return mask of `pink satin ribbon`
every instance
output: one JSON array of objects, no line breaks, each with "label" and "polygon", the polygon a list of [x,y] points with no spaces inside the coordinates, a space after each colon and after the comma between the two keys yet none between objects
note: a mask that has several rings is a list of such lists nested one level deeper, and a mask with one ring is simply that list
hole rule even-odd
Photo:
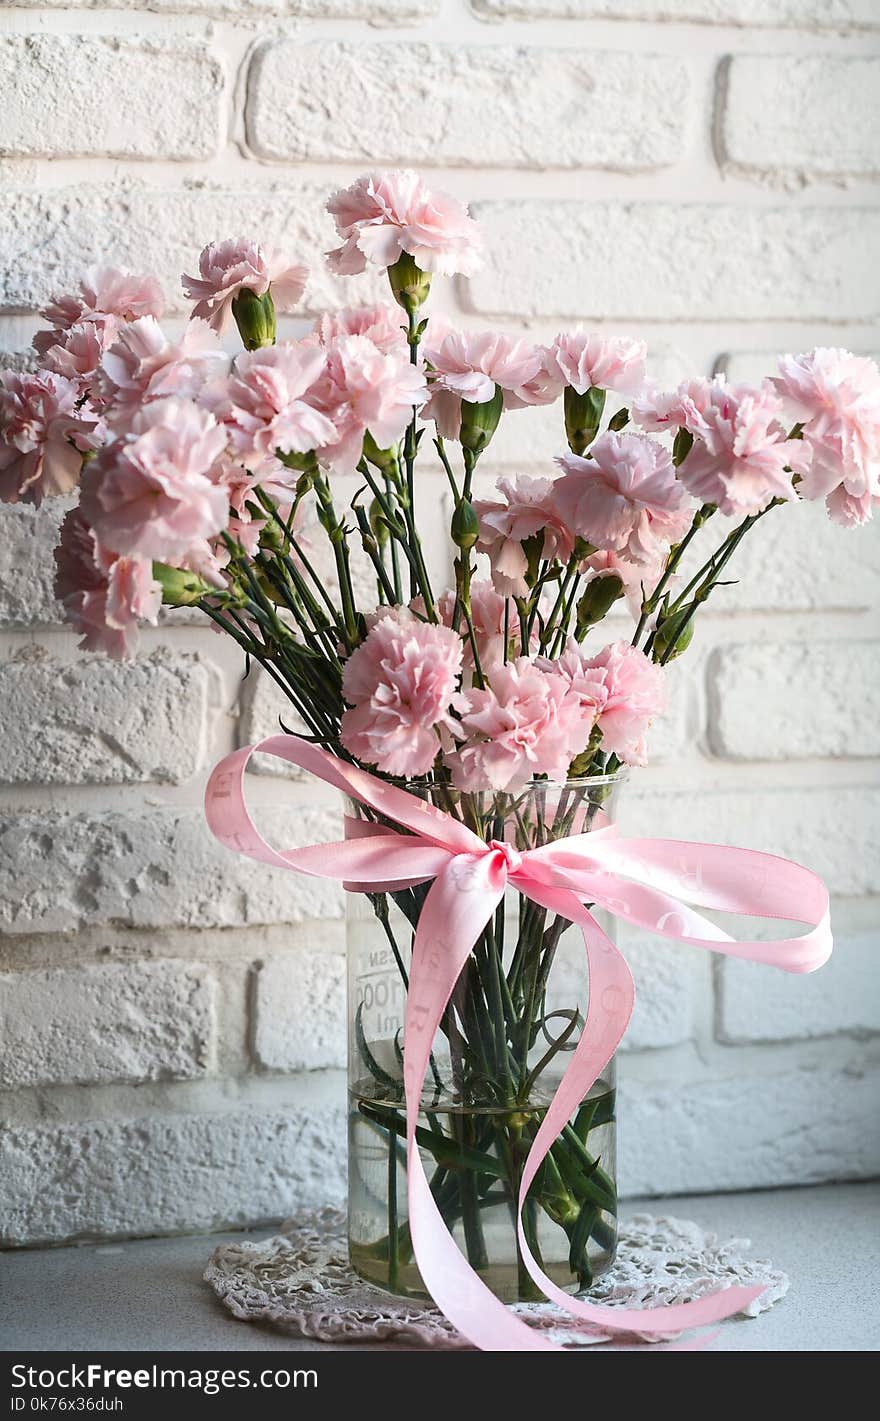
[{"label": "pink satin ribbon", "polygon": [[[634,998],[632,977],[622,955],[585,906],[585,900],[617,917],[682,943],[799,972],[813,971],[826,961],[832,948],[827,891],[818,876],[787,860],[750,850],[659,839],[621,839],[605,827],[519,854],[508,844],[483,842],[458,819],[295,736],[276,735],[230,754],[214,768],[206,788],[206,820],[218,839],[233,850],[278,867],[345,881],[356,890],[382,892],[431,881],[414,939],[404,1026],[404,1067],[409,1221],[415,1258],[426,1288],[442,1312],[471,1343],[482,1350],[564,1350],[517,1317],[491,1293],[460,1253],[433,1199],[415,1141],[417,1118],[433,1040],[457,980],[481,931],[489,923],[509,884],[532,901],[580,925],[584,938],[590,983],[588,1013],[580,1039],[526,1158],[519,1197],[518,1234],[525,1267],[544,1294],[580,1323],[582,1331],[660,1337],[734,1316],[762,1293],[762,1287],[730,1287],[688,1303],[648,1309],[625,1309],[597,1305],[565,1293],[544,1273],[528,1248],[521,1213],[532,1180],[549,1150],[615,1052],[629,1022]],[[278,852],[255,828],[246,808],[243,783],[247,762],[255,751],[277,756],[310,772],[409,832],[369,832],[335,843]],[[687,904],[704,908],[805,923],[811,930],[801,937],[738,942]]]}]

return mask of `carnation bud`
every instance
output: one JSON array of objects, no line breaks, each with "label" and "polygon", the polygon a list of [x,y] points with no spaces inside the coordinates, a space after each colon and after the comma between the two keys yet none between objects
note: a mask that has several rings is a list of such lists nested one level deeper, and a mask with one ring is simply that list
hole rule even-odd
[{"label": "carnation bud", "polygon": [[378,500],[374,498],[369,506],[369,524],[377,543],[380,548],[386,546],[390,535],[384,513]]},{"label": "carnation bud", "polygon": [[398,467],[398,457],[396,448],[382,449],[378,447],[368,429],[364,435],[363,455],[369,463],[384,473],[396,474]]},{"label": "carnation bud", "polygon": [[409,315],[413,315],[426,301],[430,292],[431,275],[421,270],[409,253],[403,252],[395,264],[388,268],[388,276],[395,300]]},{"label": "carnation bud", "polygon": [[274,344],[276,336],[276,320],[274,304],[270,290],[261,296],[246,288],[241,288],[232,301],[232,312],[244,345],[247,350],[253,350]]},{"label": "carnation bud", "polygon": [[503,390],[496,385],[494,394],[490,400],[480,403],[462,400],[461,413],[460,441],[463,448],[475,454],[480,454],[488,445],[499,423],[503,408]]},{"label": "carnation bud", "polygon": [[580,394],[571,386],[566,386],[564,393],[565,428],[569,447],[577,455],[582,455],[596,436],[600,425],[606,397],[606,390],[596,387],[589,387],[584,394]]},{"label": "carnation bud", "polygon": [[466,499],[460,499],[454,511],[451,526],[451,535],[453,543],[461,550],[468,551],[474,546],[479,536],[479,521],[474,508],[470,501]]},{"label": "carnation bud", "polygon": [[675,435],[672,455],[673,463],[676,467],[680,466],[690,451],[694,441],[694,435],[684,427],[680,427]]},{"label": "carnation bud", "polygon": [[623,594],[624,589],[622,579],[615,573],[604,573],[591,580],[577,605],[577,627],[580,640],[590,627],[601,621],[613,605]]},{"label": "carnation bud", "polygon": [[157,562],[153,562],[152,568],[153,578],[162,586],[162,604],[179,607],[193,605],[202,598],[212,594],[216,595],[217,589],[196,573]]},{"label": "carnation bud", "polygon": [[689,603],[672,612],[670,616],[664,618],[659,622],[655,631],[652,648],[655,660],[665,663],[676,658],[686,651],[692,641],[694,630],[694,603]]},{"label": "carnation bud", "polygon": [[608,430],[612,432],[618,432],[624,429],[629,421],[629,409],[626,407],[621,407],[610,419],[608,425]]}]

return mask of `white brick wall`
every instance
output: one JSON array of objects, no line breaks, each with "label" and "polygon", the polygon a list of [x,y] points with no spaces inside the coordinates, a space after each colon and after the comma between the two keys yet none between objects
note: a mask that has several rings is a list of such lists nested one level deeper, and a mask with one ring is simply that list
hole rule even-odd
[{"label": "white brick wall", "polygon": [[[308,308],[374,296],[379,283],[333,280],[319,263],[333,236],[320,208],[327,191],[373,162],[414,163],[478,207],[491,259],[471,288],[440,284],[435,297],[454,320],[528,328],[539,338],[580,316],[649,339],[653,374],[669,383],[694,370],[751,379],[769,369],[773,351],[827,343],[880,352],[877,123],[880,13],[876,0],[141,0],[23,0],[0,7],[0,351],[25,366],[35,307],[101,256],[159,272],[178,319],[183,311],[176,280],[207,239],[251,231],[312,263]],[[9,1244],[241,1225],[342,1196],[344,1173],[341,892],[232,858],[210,840],[199,807],[207,766],[224,751],[296,720],[264,676],[242,682],[239,653],[188,613],[165,616],[128,671],[77,652],[52,596],[50,551],[63,505],[0,510],[0,1230]],[[876,1047],[880,1010],[876,971],[879,543],[876,527],[854,534],[831,526],[814,507],[775,511],[745,542],[687,657],[673,666],[671,715],[654,734],[654,764],[631,780],[622,815],[632,830],[745,843],[792,855],[826,875],[835,897],[838,955],[820,977],[795,978],[624,934],[640,994],[622,1063],[621,1172],[625,1192],[765,1186],[878,1172]],[[254,774],[254,811],[280,846],[337,834],[338,807],[301,776]],[[558,409],[513,415],[485,459],[485,474],[539,467],[562,443]],[[419,496],[431,521],[446,517],[443,481],[425,472]]]}]

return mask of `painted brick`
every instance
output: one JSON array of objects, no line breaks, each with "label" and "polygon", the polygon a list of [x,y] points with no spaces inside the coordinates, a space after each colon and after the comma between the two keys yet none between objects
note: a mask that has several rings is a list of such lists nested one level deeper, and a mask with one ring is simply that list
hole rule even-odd
[{"label": "painted brick", "polygon": [[[323,209],[328,193],[328,184],[292,189],[244,186],[239,190],[217,190],[204,187],[149,190],[132,186],[115,187],[87,184],[74,188],[8,190],[0,214],[0,309],[39,308],[56,292],[73,288],[84,269],[99,259],[158,275],[175,310],[186,307],[177,274],[197,269],[198,253],[207,242],[239,233],[246,213],[248,230],[259,234],[264,243],[277,245],[309,265],[308,310],[318,310],[352,301],[352,284],[329,275],[322,255],[334,242],[334,226]],[[357,300],[369,301],[388,288],[379,278],[361,277],[357,286]],[[34,250],[40,251],[40,262],[32,261]]]},{"label": "painted brick", "polygon": [[[739,760],[783,760],[829,756],[869,757],[880,754],[880,727],[877,669],[880,642],[818,642],[812,639],[804,642],[762,642],[727,646],[714,653],[709,665],[709,740],[714,753]],[[792,713],[792,707],[802,708],[801,713]]]},{"label": "painted brick", "polygon": [[346,1025],[345,960],[343,954],[327,954],[308,947],[270,957],[260,968],[256,988],[256,1018],[254,1040],[256,1060],[265,1068],[283,1071],[311,1070],[329,1067],[344,1067],[346,1063]]},{"label": "painted brick", "polygon": [[813,788],[768,788],[735,790],[661,791],[644,788],[636,776],[621,800],[620,817],[623,833],[739,845],[788,857],[809,867],[823,878],[832,894],[855,896],[877,892],[880,887],[880,863],[864,847],[875,842],[880,829],[880,793],[870,785],[828,787],[820,792]]},{"label": "painted brick", "polygon": [[474,212],[484,229],[488,260],[466,288],[465,298],[473,310],[485,314],[667,320],[758,319],[868,319],[880,310],[880,283],[865,280],[874,269],[870,254],[880,240],[880,209],[752,208],[722,204],[527,202],[478,203]]},{"label": "painted brick", "polygon": [[123,663],[89,655],[66,665],[39,649],[28,649],[0,667],[0,702],[16,706],[0,745],[0,783],[106,784],[153,780],[179,783],[191,777],[203,760],[209,680],[208,668],[193,655],[175,657],[164,650],[135,662]]},{"label": "painted brick", "polygon": [[[871,527],[859,530],[845,529],[829,521],[822,504],[805,502],[775,509],[749,531],[728,566],[733,584],[715,590],[703,613],[716,614],[754,610],[771,611],[853,610],[870,607],[880,601],[880,542]],[[682,563],[682,574],[690,577],[734,526],[731,521],[715,518],[694,542],[695,554]]]},{"label": "painted brick", "polygon": [[720,963],[718,1006],[718,1036],[728,1044],[781,1041],[826,1036],[838,1033],[860,1034],[880,1031],[880,975],[877,971],[877,934],[838,932],[833,912],[836,945],[831,958],[821,971],[804,977],[770,971],[758,964],[726,958]]},{"label": "painted brick", "polygon": [[721,163],[732,172],[769,176],[789,174],[811,178],[870,177],[880,172],[880,157],[874,137],[880,125],[880,60],[876,57],[845,57],[832,54],[802,55],[776,54],[772,55],[738,55],[724,62],[720,76],[721,106],[718,133]]},{"label": "painted brick", "polygon": [[342,1203],[345,1193],[344,1109],[335,1105],[270,1111],[249,1108],[220,1113],[199,1113],[7,1129],[0,1138],[0,1238],[8,1244],[64,1241],[69,1238],[208,1231],[276,1221],[303,1208]]},{"label": "painted brick", "polygon": [[222,65],[208,53],[202,41],[156,40],[146,37],[30,34],[0,38],[0,86],[4,94],[4,121],[0,137],[0,154],[15,156],[97,156],[180,159],[209,158],[219,150],[221,131]]},{"label": "painted brick", "polygon": [[539,21],[546,18],[583,19],[597,18],[648,21],[672,21],[739,26],[767,26],[815,29],[878,28],[880,21],[873,0],[472,0],[473,8],[485,18],[499,19],[512,18]]},{"label": "painted brick", "polygon": [[[206,15],[248,20],[287,16],[309,19],[323,19],[350,18],[368,21],[372,24],[402,24],[435,14],[440,9],[440,0],[114,0],[113,9],[120,12],[135,10],[168,15]],[[20,8],[79,10],[106,9],[108,0],[15,0]]]},{"label": "painted brick", "polygon": [[[261,158],[287,161],[331,160],[540,168],[609,168],[630,171],[652,170],[678,161],[686,145],[689,82],[686,67],[676,59],[650,55],[505,46],[417,44],[373,45],[332,41],[306,46],[292,39],[269,42],[258,51],[251,68],[247,114],[249,143]],[[331,92],[336,96],[331,109],[319,96]]]},{"label": "painted brick", "polygon": [[[267,673],[253,665],[241,691],[241,711],[238,740],[240,746],[252,744],[271,735],[281,733],[283,724],[293,733],[308,733],[307,729],[290,700]],[[295,766],[271,756],[257,755],[250,762],[249,771],[255,774],[295,780],[308,780],[306,773]]]},{"label": "painted brick", "polygon": [[[223,848],[210,834],[201,811],[164,808],[150,812],[124,811],[89,814],[27,812],[0,817],[0,922],[7,932],[67,932],[88,926],[108,925],[159,928],[176,926],[200,928],[293,922],[341,915],[342,891],[335,883],[260,866]],[[339,838],[338,817],[333,811],[291,807],[258,815],[267,833],[279,846],[305,845]]]},{"label": "painted brick", "polygon": [[27,505],[0,504],[0,625],[8,627],[25,627],[59,623],[63,613],[53,594],[54,561],[52,556],[64,514],[73,504],[67,499],[51,498],[44,501],[39,510]]},{"label": "painted brick", "polygon": [[624,1064],[619,1107],[619,1186],[627,1196],[746,1189],[873,1177],[880,1171],[880,1138],[876,1129],[876,1101],[880,1078],[879,1071],[804,1069],[776,1074],[765,1069],[752,1075],[741,1069],[726,1080],[627,1085]]},{"label": "painted brick", "polygon": [[202,965],[173,961],[141,963],[117,963],[0,974],[0,1085],[7,1088],[72,1082],[83,1083],[191,1078],[203,1075],[211,1062],[215,1030],[213,981]]}]

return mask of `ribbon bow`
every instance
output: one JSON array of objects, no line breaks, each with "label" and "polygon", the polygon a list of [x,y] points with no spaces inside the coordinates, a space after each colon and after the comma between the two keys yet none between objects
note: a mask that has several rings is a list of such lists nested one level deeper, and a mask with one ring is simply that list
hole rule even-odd
[{"label": "ribbon bow", "polygon": [[[526,1158],[518,1202],[518,1238],[525,1266],[544,1294],[592,1332],[667,1335],[735,1315],[763,1292],[761,1287],[730,1287],[688,1303],[648,1309],[624,1309],[593,1304],[562,1291],[543,1271],[530,1251],[521,1220],[528,1189],[548,1151],[614,1053],[627,1027],[634,1000],[633,979],[622,955],[584,903],[682,943],[799,972],[813,971],[826,961],[832,948],[826,888],[816,875],[785,859],[749,850],[660,839],[619,839],[610,828],[600,828],[520,853],[498,840],[487,843],[447,813],[295,736],[277,735],[230,754],[213,769],[206,790],[206,817],[215,836],[233,850],[278,867],[345,881],[356,891],[392,891],[431,880],[414,939],[404,1022],[404,1073],[409,1221],[414,1254],[424,1284],[440,1310],[469,1341],[482,1350],[563,1350],[515,1316],[489,1290],[460,1253],[433,1199],[414,1138],[422,1091],[434,1038],[456,983],[474,945],[510,885],[537,904],[578,924],[584,936],[590,987],[586,1019],[579,1041]],[[377,825],[341,842],[283,851],[274,850],[255,828],[245,805],[243,784],[246,765],[255,751],[274,755],[307,770],[409,832],[385,832]],[[811,928],[804,936],[766,941],[737,941],[689,905],[803,923]]]}]

